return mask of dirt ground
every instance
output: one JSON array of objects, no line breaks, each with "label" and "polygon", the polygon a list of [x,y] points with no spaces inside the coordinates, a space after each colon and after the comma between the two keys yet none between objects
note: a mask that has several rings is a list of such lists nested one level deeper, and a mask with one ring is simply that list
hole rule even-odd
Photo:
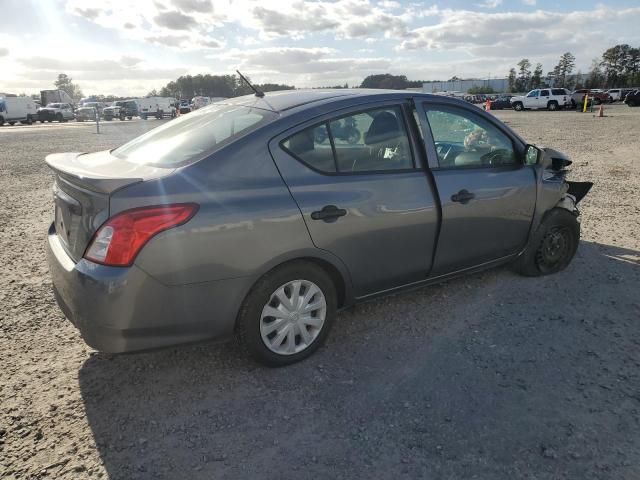
[{"label": "dirt ground", "polygon": [[125,356],[108,356],[91,351],[55,305],[44,255],[45,234],[52,216],[52,178],[43,161],[45,154],[62,151],[89,151],[113,147],[159,123],[138,121],[108,124],[98,136],[90,125],[50,125],[0,128],[0,474],[1,479],[342,479],[434,478],[443,479],[640,479],[640,109],[616,105],[607,108],[607,118],[573,112],[495,112],[530,142],[556,147],[575,159],[571,178],[596,181],[593,189],[581,205],[583,236],[577,256],[566,272],[543,278],[522,278],[503,268],[363,304],[340,315],[326,346],[307,361],[285,369],[264,369],[242,356],[234,345],[209,343]]}]

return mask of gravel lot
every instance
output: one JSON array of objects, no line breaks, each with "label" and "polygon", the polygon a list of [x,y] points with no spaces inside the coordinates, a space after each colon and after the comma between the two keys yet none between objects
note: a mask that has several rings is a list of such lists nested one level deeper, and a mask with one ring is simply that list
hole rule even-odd
[{"label": "gravel lot", "polygon": [[583,240],[573,264],[559,275],[536,279],[519,277],[504,268],[364,304],[341,314],[326,346],[308,361],[283,369],[265,369],[244,358],[233,344],[203,344],[125,356],[107,356],[90,350],[54,304],[45,260],[44,237],[52,215],[51,176],[42,159],[50,152],[109,149],[159,124],[156,120],[106,124],[99,136],[91,126],[67,124],[0,128],[0,478],[219,479],[441,478],[446,479],[640,479],[640,162],[640,108],[607,105],[606,119],[573,112],[495,112],[531,142],[557,147],[574,158],[572,178],[597,182],[582,204]]}]

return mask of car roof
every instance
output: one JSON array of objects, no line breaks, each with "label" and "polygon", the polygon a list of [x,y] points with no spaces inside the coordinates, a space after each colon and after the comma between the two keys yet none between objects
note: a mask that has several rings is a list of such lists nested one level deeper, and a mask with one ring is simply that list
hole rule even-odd
[{"label": "car roof", "polygon": [[418,96],[428,98],[436,98],[440,101],[443,97],[406,90],[360,89],[313,89],[309,90],[289,90],[266,92],[263,98],[255,95],[249,95],[227,99],[217,103],[221,104],[240,105],[269,110],[276,112],[282,112],[304,106],[312,107],[317,105],[336,102],[352,98],[359,101],[369,99],[380,100]]}]

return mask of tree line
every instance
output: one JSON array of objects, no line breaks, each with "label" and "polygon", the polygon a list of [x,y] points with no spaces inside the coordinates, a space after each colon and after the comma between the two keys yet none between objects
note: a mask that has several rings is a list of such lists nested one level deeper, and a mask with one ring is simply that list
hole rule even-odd
[{"label": "tree line", "polygon": [[633,48],[627,44],[620,44],[606,50],[601,57],[593,60],[590,70],[585,76],[579,70],[574,74],[575,64],[575,57],[570,51],[562,54],[556,66],[544,77],[542,65],[538,62],[532,72],[532,63],[526,57],[517,63],[517,68],[510,68],[508,76],[508,92],[520,92],[542,87],[558,87],[570,89],[593,88],[635,87],[640,85],[640,47]]}]

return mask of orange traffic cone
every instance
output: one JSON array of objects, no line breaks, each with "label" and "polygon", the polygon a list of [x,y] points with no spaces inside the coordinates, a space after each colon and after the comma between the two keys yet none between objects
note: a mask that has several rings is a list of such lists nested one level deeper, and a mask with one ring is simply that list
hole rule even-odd
[{"label": "orange traffic cone", "polygon": [[598,117],[604,117],[604,106],[601,104],[599,108],[598,115]]}]

